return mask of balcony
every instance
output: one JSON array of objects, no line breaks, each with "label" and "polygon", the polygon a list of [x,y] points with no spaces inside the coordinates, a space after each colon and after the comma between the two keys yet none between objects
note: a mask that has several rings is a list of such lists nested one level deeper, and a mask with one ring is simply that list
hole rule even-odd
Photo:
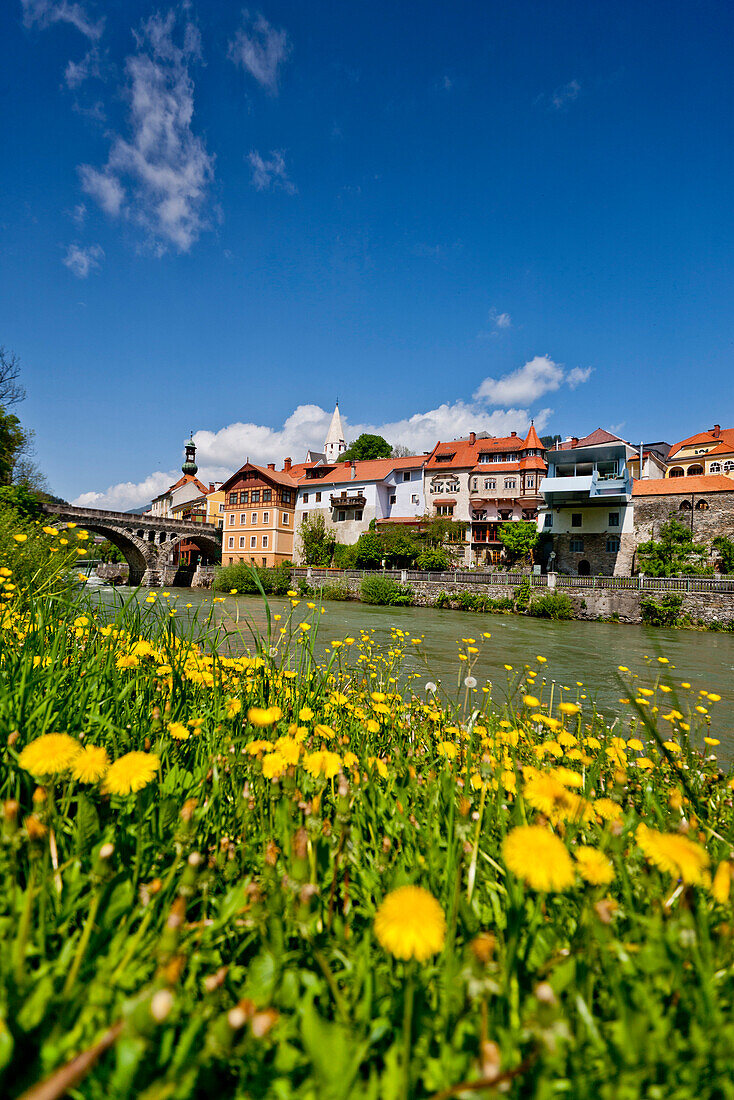
[{"label": "balcony", "polygon": [[340,494],[331,494],[330,499],[331,507],[340,509],[351,508],[363,508],[366,504],[366,497],[360,492],[350,494],[345,491]]},{"label": "balcony", "polygon": [[620,473],[600,473],[596,468],[590,473],[578,474],[574,476],[567,475],[546,477],[541,482],[539,491],[549,506],[554,507],[575,503],[602,503],[606,501],[619,502],[625,501],[631,495],[632,479],[627,471]]}]

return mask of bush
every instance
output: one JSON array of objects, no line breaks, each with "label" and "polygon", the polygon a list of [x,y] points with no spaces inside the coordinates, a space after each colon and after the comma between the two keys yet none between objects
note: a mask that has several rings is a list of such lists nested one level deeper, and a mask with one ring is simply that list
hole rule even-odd
[{"label": "bush", "polygon": [[440,591],[433,603],[432,607],[439,609],[443,609],[451,606],[451,600],[449,594],[444,591]]},{"label": "bush", "polygon": [[549,619],[556,621],[573,619],[573,607],[570,597],[564,593],[554,593],[550,592],[532,601],[529,606],[530,616]]},{"label": "bush", "polygon": [[523,611],[527,609],[529,604],[531,593],[531,582],[530,577],[523,577],[520,583],[515,590],[515,594],[514,601],[517,609]]},{"label": "bush", "polygon": [[222,593],[235,589],[238,593],[257,595],[260,591],[256,578],[258,578],[266,595],[284,595],[291,587],[291,567],[284,564],[273,568],[255,567],[242,561],[229,566],[221,567],[216,570],[214,588]]},{"label": "bush", "polygon": [[351,545],[336,543],[333,554],[333,564],[336,568],[347,569],[353,569],[356,567],[357,547],[356,543]]},{"label": "bush", "polygon": [[361,585],[361,598],[363,602],[376,605],[409,606],[413,601],[413,589],[408,585],[401,585],[389,578],[377,575],[363,578]]},{"label": "bush", "polygon": [[337,581],[333,583],[323,585],[317,592],[322,599],[338,601],[346,601],[352,598],[353,595],[346,583]]},{"label": "bush", "polygon": [[448,554],[443,549],[436,547],[429,547],[421,552],[418,556],[415,563],[417,569],[425,571],[444,572],[450,568],[450,562]]},{"label": "bush", "polygon": [[4,500],[0,500],[0,566],[13,572],[3,590],[3,598],[11,592],[24,603],[30,587],[44,595],[68,594],[77,582],[79,568],[90,555],[91,537],[82,527],[66,529],[49,518],[42,527],[41,522],[30,519],[22,500],[17,508],[13,494],[18,494],[18,490],[10,488]]},{"label": "bush", "polygon": [[680,594],[671,594],[664,595],[659,602],[651,597],[644,597],[641,601],[641,611],[642,621],[647,624],[662,627],[673,627],[679,625],[681,621],[681,608],[684,599]]}]

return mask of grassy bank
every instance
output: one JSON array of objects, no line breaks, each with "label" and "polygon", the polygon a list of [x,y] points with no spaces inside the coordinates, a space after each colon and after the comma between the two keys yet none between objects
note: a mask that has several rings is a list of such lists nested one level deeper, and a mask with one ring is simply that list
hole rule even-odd
[{"label": "grassy bank", "polygon": [[265,633],[243,658],[222,658],[211,618],[178,632],[176,615],[159,595],[121,609],[112,622],[99,619],[78,600],[34,594],[31,586],[5,601],[0,636],[0,724],[3,746],[0,932],[0,1090],[10,1096],[147,1097],[397,1098],[490,1095],[500,1086],[512,1097],[730,1097],[734,961],[731,905],[732,787],[713,759],[716,698],[660,660],[655,671],[619,670],[628,718],[610,730],[587,704],[583,686],[541,687],[546,662],[534,653],[493,693],[476,685],[472,669],[489,635],[459,640],[455,692],[439,694],[429,675],[405,680],[400,667],[406,649],[420,653],[420,640],[395,629],[390,646],[379,652],[367,631],[332,643],[325,661],[312,656],[320,609],[298,626],[291,620],[296,598],[274,599]]}]

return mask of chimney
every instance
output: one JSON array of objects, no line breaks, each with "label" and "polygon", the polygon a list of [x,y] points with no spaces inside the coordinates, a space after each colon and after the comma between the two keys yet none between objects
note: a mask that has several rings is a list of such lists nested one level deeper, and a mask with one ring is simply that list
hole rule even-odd
[{"label": "chimney", "polygon": [[267,468],[269,469],[267,470],[275,471],[275,463],[268,463]]},{"label": "chimney", "polygon": [[286,457],[284,461],[284,471],[287,471],[286,472],[291,470],[292,461],[290,457]]},{"label": "chimney", "polygon": [[715,424],[713,430],[714,439],[715,438],[720,438],[721,429],[719,424]]},{"label": "chimney", "polygon": [[356,479],[356,464],[353,460],[350,465],[351,465],[351,478],[352,480]]},{"label": "chimney", "polygon": [[209,484],[209,493],[213,493],[215,490],[215,484],[211,482]]},{"label": "chimney", "polygon": [[572,446],[574,448],[578,446],[579,441],[578,437],[572,437],[570,441]]},{"label": "chimney", "polygon": [[469,443],[473,445],[476,441],[476,434],[473,430],[469,434]]},{"label": "chimney", "polygon": [[513,437],[513,438],[517,436],[517,432],[515,431],[511,431],[511,437]]}]

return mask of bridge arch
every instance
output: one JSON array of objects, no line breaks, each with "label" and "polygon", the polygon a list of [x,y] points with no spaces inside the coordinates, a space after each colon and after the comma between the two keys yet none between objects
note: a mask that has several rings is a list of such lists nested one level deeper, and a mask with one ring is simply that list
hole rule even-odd
[{"label": "bridge arch", "polygon": [[84,529],[101,535],[105,538],[121,552],[129,567],[129,578],[128,582],[132,587],[140,584],[149,564],[150,556],[149,544],[130,532],[123,531],[116,527],[97,522],[84,521]]},{"label": "bridge arch", "polygon": [[205,534],[193,534],[188,533],[180,535],[173,535],[170,540],[160,546],[160,553],[171,554],[183,543],[193,543],[206,560],[207,564],[218,563],[221,557],[221,546],[217,539]]}]

